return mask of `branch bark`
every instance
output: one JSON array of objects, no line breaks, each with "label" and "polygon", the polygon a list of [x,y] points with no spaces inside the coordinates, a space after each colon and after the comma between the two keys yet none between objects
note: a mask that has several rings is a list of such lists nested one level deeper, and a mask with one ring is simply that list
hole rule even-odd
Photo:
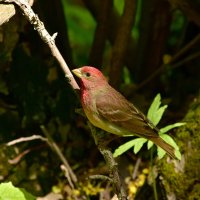
[{"label": "branch bark", "polygon": [[[156,70],[157,70],[161,63],[166,41],[168,34],[171,20],[170,7],[169,3],[165,0],[161,1],[157,0],[151,0],[147,1],[143,1],[141,12],[141,17],[139,25],[140,36],[137,45],[137,52],[134,59],[134,64],[136,67],[135,72],[131,72],[137,74],[136,79],[138,83],[146,79]],[[155,87],[151,84],[151,88],[155,88]]]},{"label": "branch bark", "polygon": [[90,128],[95,142],[100,152],[103,156],[109,169],[110,175],[109,181],[110,180],[112,180],[114,191],[116,193],[119,200],[126,200],[127,198],[126,192],[120,179],[120,176],[118,171],[118,167],[116,162],[111,151],[107,146],[107,141],[104,137],[103,134],[99,133],[97,129],[90,123],[88,123],[88,124]]},{"label": "branch bark", "polygon": [[0,3],[13,3],[19,6],[20,10],[21,9],[25,16],[28,20],[33,26],[34,28],[38,33],[43,41],[47,44],[50,49],[52,54],[58,62],[65,74],[65,76],[68,80],[68,81],[74,90],[78,90],[80,89],[71,72],[63,57],[62,56],[55,43],[55,38],[57,34],[57,33],[52,36],[48,33],[42,21],[40,21],[39,17],[35,14],[31,7],[26,0],[0,0]]},{"label": "branch bark", "polygon": [[167,66],[171,65],[171,68],[175,68],[179,66],[180,66],[186,62],[191,61],[193,59],[197,59],[195,58],[199,57],[199,52],[195,53],[197,54],[190,55],[184,59],[179,62],[175,63],[180,57],[184,55],[197,44],[200,42],[200,34],[199,34],[194,38],[177,52],[171,59],[167,64],[164,63],[155,71],[146,79],[137,86],[136,90],[140,90],[141,89],[145,86],[162,72],[165,68]]},{"label": "branch bark", "polygon": [[101,66],[103,62],[103,54],[107,36],[108,29],[109,27],[110,17],[112,9],[112,4],[113,4],[112,0],[104,0],[100,5],[100,11],[98,14],[97,21],[97,25],[94,36],[93,43],[90,53],[90,60],[89,64],[93,65],[94,66]]},{"label": "branch bark", "polygon": [[[39,18],[33,11],[30,6],[26,1],[27,0],[0,0],[0,4],[1,2],[8,3],[14,3],[19,6],[22,11],[28,20],[33,26],[35,30],[37,30],[42,40],[48,45],[50,49],[52,54],[57,60],[64,72],[66,77],[68,78],[71,85],[74,90],[79,89],[80,89],[69,69],[58,49],[56,46],[54,39],[55,39],[56,35],[50,36],[50,35],[45,28],[43,23],[39,20]],[[120,200],[126,200],[126,196],[125,191],[123,188],[119,177],[117,165],[112,155],[112,153],[103,142],[99,141],[99,139],[97,135],[93,139],[98,140],[99,144],[99,149],[102,154],[104,157],[113,177],[113,182],[115,190],[117,193]],[[62,154],[59,148],[52,139],[47,131],[44,126],[40,126],[43,132],[48,139],[49,143],[51,147],[57,154],[64,164],[68,171],[67,174],[66,174],[70,184],[73,189],[73,184],[71,180],[76,183],[77,179],[75,175],[71,169],[67,161],[63,155]],[[94,128],[91,124],[91,131],[93,132]]]},{"label": "branch bark", "polygon": [[[66,19],[63,7],[62,1],[54,0],[45,0],[41,1],[35,1],[34,6],[34,10],[39,13],[40,17],[45,25],[49,33],[51,33],[58,32],[59,34],[57,38],[56,39],[56,44],[63,57],[67,62],[68,66],[74,66],[73,61],[72,53],[72,49],[70,45],[68,27],[68,22]],[[52,6],[46,6],[48,5],[47,4]],[[56,13],[57,14],[52,14],[52,13]]]},{"label": "branch bark", "polygon": [[[129,40],[130,40],[131,32],[133,24],[135,18],[136,8],[136,1],[134,0],[126,0],[125,3],[124,11],[119,24],[117,34],[115,38],[115,40],[112,52],[111,65],[110,73],[108,73],[112,76],[108,76],[112,79],[110,79],[111,84],[115,87],[119,86],[122,76],[122,70],[123,66],[124,58],[126,54],[127,49]],[[114,73],[115,75],[114,77],[113,75]]]},{"label": "branch bark", "polygon": [[[107,38],[111,45],[114,45],[116,36],[120,21],[120,17],[119,15],[113,7],[110,14],[110,19],[107,19],[109,23],[108,27]],[[124,62],[125,62],[125,64],[129,69],[132,72],[134,72],[135,67],[133,58],[135,54],[136,50],[135,49],[135,41],[133,37],[130,37],[128,42],[127,49]],[[84,3],[88,9],[91,13],[95,20],[97,21],[97,20],[99,13],[99,7],[102,2],[103,1],[97,0],[92,0],[94,1],[88,0],[83,0]]]},{"label": "branch bark", "polygon": [[53,151],[55,151],[55,152],[58,156],[64,165],[66,170],[65,171],[66,173],[65,174],[72,189],[73,187],[74,189],[74,186],[72,182],[72,180],[75,184],[77,182],[77,178],[70,166],[68,162],[62,153],[60,149],[56,143],[54,142],[53,138],[52,138],[47,130],[44,125],[41,125],[40,127],[42,131],[47,138],[48,139],[47,142]]}]

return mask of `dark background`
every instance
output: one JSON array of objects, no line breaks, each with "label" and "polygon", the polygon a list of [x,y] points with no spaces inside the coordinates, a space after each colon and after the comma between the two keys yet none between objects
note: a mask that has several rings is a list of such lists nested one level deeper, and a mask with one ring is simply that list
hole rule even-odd
[{"label": "dark background", "polygon": [[[97,67],[108,77],[110,84],[122,93],[145,113],[156,94],[160,92],[164,103],[170,105],[160,125],[189,120],[189,125],[183,130],[172,132],[173,136],[179,145],[186,161],[191,162],[191,169],[183,164],[179,164],[184,168],[180,177],[175,174],[172,181],[167,179],[164,185],[157,179],[158,187],[162,191],[159,198],[164,200],[171,191],[178,199],[188,199],[185,194],[190,194],[190,199],[199,199],[199,172],[196,168],[200,160],[199,148],[197,143],[200,139],[197,135],[199,128],[200,102],[199,97],[200,75],[200,36],[199,32],[200,20],[200,2],[196,0],[123,0],[73,0],[36,0],[33,5],[33,9],[38,15],[51,35],[57,31],[56,44],[71,69],[87,65],[91,65]],[[31,193],[37,196],[44,196],[52,191],[61,193],[66,199],[73,199],[75,194],[77,199],[101,199],[100,194],[104,189],[109,196],[111,186],[104,181],[86,179],[90,174],[109,174],[104,161],[95,145],[85,118],[75,112],[75,108],[81,108],[78,98],[64,77],[63,73],[47,47],[19,10],[17,8],[17,14],[6,23],[0,27],[1,40],[0,45],[0,150],[0,177],[2,182],[12,181],[14,185],[25,188]],[[144,169],[149,170],[150,154],[145,146],[137,156],[130,152],[119,158],[120,170],[131,199],[154,199],[151,184],[147,181],[148,177]],[[75,190],[71,189],[60,167],[61,162],[58,157],[49,147],[46,143],[39,140],[21,143],[10,147],[5,147],[5,143],[21,137],[27,137],[35,134],[43,135],[39,125],[44,125],[67,159],[78,178],[78,182]],[[165,177],[168,169],[172,169],[169,174],[174,173],[174,165],[165,165],[166,158],[157,165],[159,173]],[[141,161],[136,180],[125,182],[127,177],[131,179],[135,164],[139,158]],[[127,140],[122,138],[113,141],[110,147],[114,149]],[[183,186],[184,180],[189,181],[178,191],[177,186]],[[190,158],[193,153],[189,152],[190,148],[196,153],[194,157]],[[138,186],[137,181],[142,180],[142,175],[144,180]],[[190,139],[196,139],[194,142],[188,143]],[[137,190],[138,197],[134,198]]]}]

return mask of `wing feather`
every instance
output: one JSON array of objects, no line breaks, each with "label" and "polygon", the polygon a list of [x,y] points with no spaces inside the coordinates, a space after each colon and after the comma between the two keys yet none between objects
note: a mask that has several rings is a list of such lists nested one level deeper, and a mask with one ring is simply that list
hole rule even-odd
[{"label": "wing feather", "polygon": [[108,89],[109,93],[104,90],[104,92],[98,94],[96,100],[96,107],[100,117],[101,117],[105,120],[108,121],[117,127],[121,128],[125,130],[130,130],[130,134],[138,134],[138,135],[146,138],[151,137],[158,137],[158,129],[146,118],[144,114],[137,109],[134,105],[129,102],[119,93],[111,87]]}]

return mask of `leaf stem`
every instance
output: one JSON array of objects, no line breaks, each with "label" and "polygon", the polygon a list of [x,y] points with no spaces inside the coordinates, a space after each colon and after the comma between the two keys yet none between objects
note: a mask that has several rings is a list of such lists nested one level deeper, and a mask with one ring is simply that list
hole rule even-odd
[{"label": "leaf stem", "polygon": [[158,197],[156,185],[156,181],[154,176],[153,167],[153,148],[151,148],[150,161],[150,169],[153,182],[153,188],[154,196],[155,200],[158,200]]}]

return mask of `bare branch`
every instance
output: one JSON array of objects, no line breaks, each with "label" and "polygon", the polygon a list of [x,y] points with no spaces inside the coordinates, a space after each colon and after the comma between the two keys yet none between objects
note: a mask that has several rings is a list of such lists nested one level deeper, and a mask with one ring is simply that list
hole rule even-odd
[{"label": "bare branch", "polygon": [[13,159],[8,159],[8,163],[14,165],[20,162],[23,157],[30,152],[30,149],[27,149],[21,153],[16,157]]},{"label": "bare branch", "polygon": [[73,188],[74,188],[73,184],[70,177],[69,170],[66,166],[67,165],[63,165],[63,163],[60,167],[63,172],[64,172],[65,176],[67,179],[72,189]]},{"label": "bare branch", "polygon": [[95,66],[101,66],[103,62],[103,55],[106,42],[106,39],[108,31],[110,20],[109,21],[111,14],[113,1],[109,0],[105,0],[101,2],[99,6],[100,12],[98,12],[97,20],[97,24],[94,37],[93,40],[93,44],[90,53],[90,64],[94,65]]},{"label": "bare branch", "polygon": [[116,37],[115,36],[115,40],[112,51],[111,66],[110,73],[108,74],[115,74],[115,76],[110,76],[111,80],[110,81],[113,86],[117,87],[121,80],[121,77],[124,59],[127,51],[128,44],[130,40],[131,35],[131,31],[135,18],[136,1],[134,0],[126,0],[125,3],[124,11],[119,24]]},{"label": "bare branch", "polygon": [[136,162],[132,176],[132,179],[135,180],[137,176],[139,167],[141,163],[141,158],[138,158]]},{"label": "bare branch", "polygon": [[104,181],[108,181],[112,183],[112,179],[110,177],[103,175],[92,175],[88,177],[91,179],[100,179]]},{"label": "bare branch", "polygon": [[39,139],[43,141],[47,142],[47,139],[39,135],[31,135],[33,136],[26,137],[22,137],[9,142],[5,145],[10,146],[17,144],[18,143],[25,142],[33,140]]},{"label": "bare branch", "polygon": [[142,88],[146,85],[156,77],[164,70],[166,66],[171,65],[171,68],[175,68],[189,61],[198,57],[199,57],[199,52],[196,53],[191,56],[189,56],[182,61],[175,63],[177,60],[191,49],[192,49],[194,45],[198,44],[200,41],[200,34],[198,34],[198,35],[183,47],[173,56],[167,65],[164,63],[154,72],[145,80],[138,85],[136,89],[136,90],[140,90]]},{"label": "bare branch", "polygon": [[25,0],[0,0],[0,3],[14,3],[19,6],[22,11],[27,19],[32,24],[34,28],[38,33],[43,41],[47,44],[50,49],[52,54],[56,59],[60,65],[65,74],[65,76],[68,80],[70,84],[74,90],[78,90],[80,89],[71,72],[69,69],[69,68],[62,56],[55,43],[55,35],[51,36],[47,31],[42,21],[40,21],[39,17],[35,14],[28,2]]},{"label": "bare branch", "polygon": [[117,195],[120,200],[126,200],[126,192],[121,182],[117,164],[110,149],[106,146],[105,141],[102,141],[100,134],[99,134],[97,129],[89,122],[88,123],[88,124],[91,130],[92,134],[93,137],[96,144],[97,145],[100,152],[103,156],[105,160],[110,172],[110,176],[111,176],[109,180],[112,180],[113,187]]},{"label": "bare branch", "polygon": [[[65,166],[68,171],[68,172],[70,176],[66,176],[69,178],[68,180],[70,184],[70,187],[71,185],[73,189],[74,187],[72,183],[73,180],[74,184],[75,183],[77,182],[77,178],[70,166],[68,162],[62,153],[60,149],[56,143],[54,142],[53,138],[52,138],[47,130],[44,125],[41,125],[40,127],[45,136],[48,138],[48,143],[52,150],[55,151],[58,156]],[[72,179],[72,181],[70,180]]]}]

